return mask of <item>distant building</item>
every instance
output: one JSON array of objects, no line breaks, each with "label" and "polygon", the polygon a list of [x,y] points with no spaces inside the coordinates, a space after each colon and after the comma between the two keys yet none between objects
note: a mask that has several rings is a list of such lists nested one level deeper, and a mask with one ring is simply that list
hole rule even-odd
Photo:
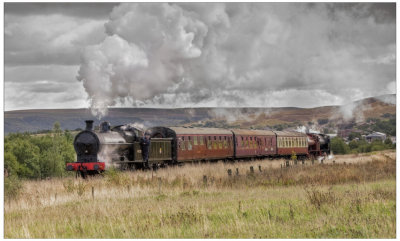
[{"label": "distant building", "polygon": [[374,132],[366,136],[366,140],[369,142],[371,142],[375,140],[379,140],[384,141],[386,138],[386,134],[379,132]]}]

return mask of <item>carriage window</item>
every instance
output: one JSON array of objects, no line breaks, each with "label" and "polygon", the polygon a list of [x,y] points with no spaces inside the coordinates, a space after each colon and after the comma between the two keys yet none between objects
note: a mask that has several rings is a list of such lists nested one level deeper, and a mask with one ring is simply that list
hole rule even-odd
[{"label": "carriage window", "polygon": [[183,142],[185,139],[185,137],[183,135],[182,138]]},{"label": "carriage window", "polygon": [[223,137],[219,136],[219,140],[223,139],[221,138]]},{"label": "carriage window", "polygon": [[183,140],[181,143],[181,149],[184,150],[185,150],[185,142]]},{"label": "carriage window", "polygon": [[250,137],[250,140],[252,140],[252,137]]},{"label": "carriage window", "polygon": [[216,136],[214,136],[214,140],[216,140]]},{"label": "carriage window", "polygon": [[242,135],[241,139],[243,142],[244,139]]},{"label": "carriage window", "polygon": [[198,145],[197,136],[194,136],[194,145]]},{"label": "carriage window", "polygon": [[208,149],[212,149],[212,145],[211,141],[208,141],[207,143],[207,147]]},{"label": "carriage window", "polygon": [[200,145],[203,145],[203,136],[201,136],[199,137],[200,141]]},{"label": "carriage window", "polygon": [[188,136],[188,140],[190,141],[191,140],[191,136]]}]

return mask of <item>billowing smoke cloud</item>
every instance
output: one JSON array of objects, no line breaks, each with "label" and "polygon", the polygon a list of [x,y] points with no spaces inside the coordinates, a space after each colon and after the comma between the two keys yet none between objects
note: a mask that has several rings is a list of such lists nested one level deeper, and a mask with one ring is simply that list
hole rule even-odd
[{"label": "billowing smoke cloud", "polygon": [[341,104],[364,97],[388,93],[382,87],[395,80],[395,22],[387,19],[384,11],[372,11],[376,6],[369,4],[349,5],[345,7],[332,4],[236,3],[133,3],[123,3],[113,9],[105,26],[107,36],[103,42],[86,48],[83,54],[78,78],[83,84],[90,99],[93,114],[100,116],[106,115],[108,107],[117,105],[128,106],[189,107],[207,106],[234,107],[310,106]]}]

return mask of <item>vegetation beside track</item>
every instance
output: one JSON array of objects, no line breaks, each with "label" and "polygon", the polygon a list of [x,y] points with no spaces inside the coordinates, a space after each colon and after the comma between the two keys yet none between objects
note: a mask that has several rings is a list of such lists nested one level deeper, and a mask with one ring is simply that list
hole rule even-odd
[{"label": "vegetation beside track", "polygon": [[[6,238],[396,238],[396,154],[393,150],[366,154],[338,156],[321,164],[308,162],[281,168],[284,160],[225,163],[188,164],[184,166],[161,169],[156,172],[124,172],[110,171],[103,177],[92,178],[85,180],[68,177],[37,181],[22,181],[20,195],[13,199],[5,199],[4,230]],[[232,175],[228,175],[227,169],[232,169]],[[254,172],[249,171],[252,165]]]}]

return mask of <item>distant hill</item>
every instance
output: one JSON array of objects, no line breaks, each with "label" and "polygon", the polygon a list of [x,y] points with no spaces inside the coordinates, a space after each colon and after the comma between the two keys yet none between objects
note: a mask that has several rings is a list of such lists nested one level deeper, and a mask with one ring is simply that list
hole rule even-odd
[{"label": "distant hill", "polygon": [[328,120],[337,124],[341,124],[349,122],[362,122],[367,118],[381,118],[385,114],[396,114],[395,100],[397,95],[386,95],[382,96],[369,98],[358,101],[342,106],[327,106],[312,108],[296,108],[292,107],[272,108],[187,108],[167,109],[145,108],[110,108],[108,116],[99,121],[92,116],[89,109],[46,109],[28,110],[6,111],[4,117],[4,127],[5,133],[18,132],[47,130],[51,129],[55,121],[60,122],[62,129],[74,130],[78,128],[84,128],[84,120],[91,119],[95,119],[95,125],[99,125],[100,121],[107,120],[113,125],[129,123],[139,123],[148,127],[158,125],[171,126],[178,125],[201,126],[213,126],[230,127],[255,128],[260,129],[273,128],[280,125],[284,127],[290,126],[322,123]]}]

